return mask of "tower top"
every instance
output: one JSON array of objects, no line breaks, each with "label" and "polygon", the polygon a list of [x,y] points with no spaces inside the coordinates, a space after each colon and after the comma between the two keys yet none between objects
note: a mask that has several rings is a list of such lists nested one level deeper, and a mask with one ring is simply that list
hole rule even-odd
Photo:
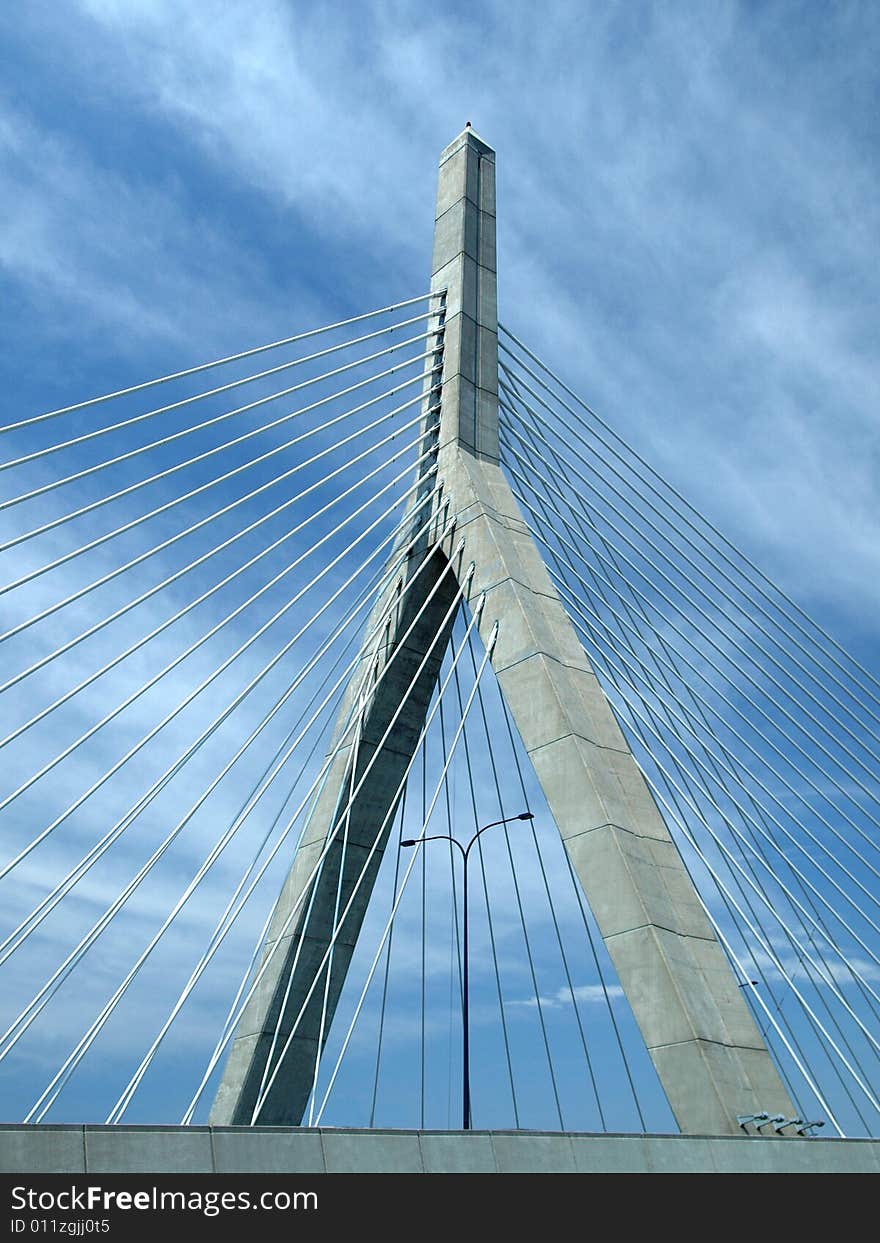
[{"label": "tower top", "polygon": [[432,264],[431,290],[445,292],[443,395],[439,438],[441,446],[451,442],[477,456],[498,461],[497,301],[496,297],[495,208],[495,152],[468,126],[440,153]]},{"label": "tower top", "polygon": [[469,122],[467,122],[464,129],[442,150],[439,161],[441,165],[464,146],[468,146],[483,158],[491,157],[494,161],[495,150],[478,135]]}]

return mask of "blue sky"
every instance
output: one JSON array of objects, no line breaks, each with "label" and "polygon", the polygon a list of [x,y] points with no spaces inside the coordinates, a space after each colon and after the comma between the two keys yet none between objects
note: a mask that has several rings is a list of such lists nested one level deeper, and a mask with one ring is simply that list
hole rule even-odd
[{"label": "blue sky", "polygon": [[328,6],[258,0],[248,6],[97,0],[60,5],[36,2],[0,14],[0,184],[4,407],[14,419],[421,293],[427,287],[437,155],[468,119],[498,153],[500,317],[767,573],[877,672],[880,547],[878,484],[877,62],[880,16],[871,4],[555,4],[551,6],[367,4],[348,22]]},{"label": "blue sky", "polygon": [[44,408],[69,395],[319,323],[420,290],[427,277],[436,154],[468,118],[498,151],[501,315],[712,516],[803,598],[840,613],[840,625],[857,636],[876,598],[876,216],[877,15],[870,4],[553,5],[550,21],[522,6],[362,5],[356,24],[311,4],[177,5],[93,2],[19,6],[2,17],[5,58],[2,99],[5,299],[9,314],[6,387],[28,408]]}]

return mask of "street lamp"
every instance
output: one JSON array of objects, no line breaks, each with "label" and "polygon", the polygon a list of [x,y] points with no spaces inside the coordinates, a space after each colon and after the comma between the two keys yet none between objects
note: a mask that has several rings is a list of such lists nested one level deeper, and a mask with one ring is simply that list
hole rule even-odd
[{"label": "street lamp", "polygon": [[490,828],[515,821],[531,821],[535,818],[531,812],[524,812],[518,815],[507,817],[482,826],[472,837],[465,847],[452,835],[433,835],[416,839],[407,839],[400,842],[401,847],[413,847],[432,840],[447,840],[456,846],[462,854],[463,862],[463,1061],[463,1129],[470,1130],[470,1085],[469,1062],[469,989],[468,966],[468,859],[471,848],[481,834]]}]

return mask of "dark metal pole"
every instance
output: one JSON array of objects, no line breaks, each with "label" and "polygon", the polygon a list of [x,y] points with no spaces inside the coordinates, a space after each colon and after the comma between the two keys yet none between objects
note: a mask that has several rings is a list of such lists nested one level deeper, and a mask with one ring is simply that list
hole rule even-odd
[{"label": "dark metal pole", "polygon": [[463,854],[463,1129],[470,1130],[470,1083],[469,1060],[469,964],[468,939],[468,849]]},{"label": "dark metal pole", "polygon": [[463,860],[463,907],[462,986],[463,990],[462,1005],[463,1035],[463,1130],[471,1130],[469,1050],[469,984],[468,919],[468,858],[471,848],[482,833],[487,829],[516,820],[533,820],[533,813],[525,812],[520,814],[492,822],[479,829],[469,841],[466,848],[453,836],[444,834],[401,840],[400,847],[414,847],[432,840],[448,840],[460,850]]}]

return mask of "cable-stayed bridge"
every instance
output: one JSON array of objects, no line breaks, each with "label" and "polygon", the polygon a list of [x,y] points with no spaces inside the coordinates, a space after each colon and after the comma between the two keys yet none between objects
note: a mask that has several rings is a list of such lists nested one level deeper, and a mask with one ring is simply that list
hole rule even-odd
[{"label": "cable-stayed bridge", "polygon": [[468,128],[441,155],[431,288],[408,300],[42,415],[4,419],[2,468],[4,845],[0,1067],[8,1122],[505,1130],[784,1138],[877,1136],[880,1123],[880,943],[877,761],[880,683],[769,580],[497,318],[493,151]]}]

